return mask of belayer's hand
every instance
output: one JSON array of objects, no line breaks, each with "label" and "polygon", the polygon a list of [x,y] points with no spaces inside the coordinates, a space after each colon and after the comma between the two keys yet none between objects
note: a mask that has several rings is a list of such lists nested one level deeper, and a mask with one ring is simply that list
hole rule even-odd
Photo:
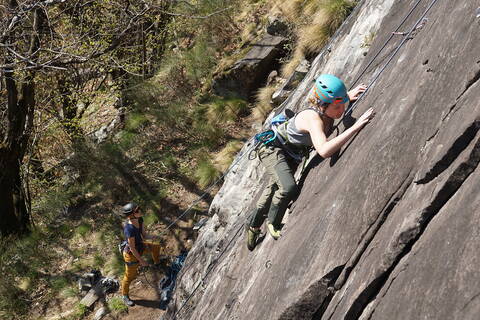
[{"label": "belayer's hand", "polygon": [[369,108],[363,115],[359,117],[353,126],[356,130],[357,131],[364,127],[366,124],[370,122],[370,120],[374,118],[375,114],[373,108]]},{"label": "belayer's hand", "polygon": [[367,88],[364,84],[362,84],[360,85],[348,92],[348,95],[351,102],[353,102],[357,100],[361,94],[365,92]]}]

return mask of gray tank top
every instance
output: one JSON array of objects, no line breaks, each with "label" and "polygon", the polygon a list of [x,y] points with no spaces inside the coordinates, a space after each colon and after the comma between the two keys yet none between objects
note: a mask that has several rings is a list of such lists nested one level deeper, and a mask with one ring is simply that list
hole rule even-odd
[{"label": "gray tank top", "polygon": [[301,112],[297,114],[290,120],[289,119],[286,129],[288,143],[295,145],[310,146],[312,146],[312,141],[310,135],[310,133],[306,132],[307,133],[300,132],[298,128],[296,127],[295,122],[297,115],[301,113]]},{"label": "gray tank top", "polygon": [[309,147],[313,145],[311,138],[310,133],[303,133],[297,128],[295,124],[296,116],[302,112],[306,110],[312,110],[318,113],[324,122],[326,134],[329,135],[331,129],[333,124],[333,120],[329,118],[324,116],[320,111],[314,108],[308,108],[296,114],[293,118],[289,120],[286,126],[287,142],[295,146],[307,146]]}]

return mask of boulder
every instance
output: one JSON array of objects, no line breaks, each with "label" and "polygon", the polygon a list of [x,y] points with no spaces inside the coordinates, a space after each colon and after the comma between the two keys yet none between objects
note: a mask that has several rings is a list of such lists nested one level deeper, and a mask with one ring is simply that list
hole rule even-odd
[{"label": "boulder", "polygon": [[252,46],[245,57],[235,63],[232,67],[221,74],[215,77],[212,86],[215,93],[221,96],[236,96],[248,100],[252,99],[256,90],[262,86],[266,81],[268,76],[273,69],[278,69],[279,65],[278,60],[285,55],[284,45],[287,43],[287,39],[283,37],[266,34],[262,39]]},{"label": "boulder", "polygon": [[93,320],[101,320],[104,316],[108,314],[108,311],[106,307],[102,306],[96,311],[94,315]]},{"label": "boulder", "polygon": [[288,37],[290,33],[289,27],[288,25],[283,19],[278,16],[273,15],[268,17],[268,22],[266,26],[266,32],[271,35],[275,36],[279,36]]}]

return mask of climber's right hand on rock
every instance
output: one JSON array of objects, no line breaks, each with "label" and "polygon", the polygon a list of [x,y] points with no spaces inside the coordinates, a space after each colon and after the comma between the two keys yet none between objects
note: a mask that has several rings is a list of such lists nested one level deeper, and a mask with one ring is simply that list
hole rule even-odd
[{"label": "climber's right hand on rock", "polygon": [[373,108],[369,108],[364,114],[358,118],[354,125],[353,125],[356,130],[357,131],[363,128],[366,124],[370,122],[370,120],[374,118],[375,114]]}]

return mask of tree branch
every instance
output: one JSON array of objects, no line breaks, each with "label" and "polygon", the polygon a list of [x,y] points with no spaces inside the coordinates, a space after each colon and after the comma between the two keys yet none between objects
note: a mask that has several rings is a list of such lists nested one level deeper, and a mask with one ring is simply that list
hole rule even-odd
[{"label": "tree branch", "polygon": [[222,9],[209,14],[205,16],[193,16],[185,14],[168,12],[160,9],[159,12],[163,13],[164,14],[172,16],[176,16],[183,17],[191,19],[207,19],[213,16],[229,10],[233,8],[232,7],[229,7]]},{"label": "tree branch", "polygon": [[8,27],[5,29],[0,38],[0,43],[5,43],[6,39],[9,35],[10,31],[17,25],[22,18],[26,16],[27,13],[39,7],[43,7],[42,8],[47,6],[65,2],[68,0],[45,0],[43,1],[35,2],[35,3],[28,5],[24,8],[20,8],[21,12],[13,16],[8,24]]}]

